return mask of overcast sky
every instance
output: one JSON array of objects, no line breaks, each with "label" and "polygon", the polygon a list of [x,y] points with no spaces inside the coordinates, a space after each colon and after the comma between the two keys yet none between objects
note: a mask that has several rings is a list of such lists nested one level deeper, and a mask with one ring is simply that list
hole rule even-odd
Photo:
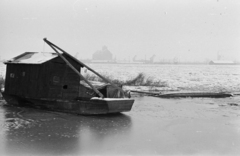
[{"label": "overcast sky", "polygon": [[128,59],[136,55],[138,59],[150,58],[154,53],[158,60],[165,59],[171,59],[176,57],[180,60],[185,60],[202,61],[206,59],[217,59],[217,52],[226,59],[240,60],[240,0],[135,0],[0,0],[0,57],[8,59],[27,51],[53,51],[41,40],[45,37],[68,52],[74,55],[78,52],[81,59],[91,58],[93,53],[106,45],[108,48],[117,59]]}]

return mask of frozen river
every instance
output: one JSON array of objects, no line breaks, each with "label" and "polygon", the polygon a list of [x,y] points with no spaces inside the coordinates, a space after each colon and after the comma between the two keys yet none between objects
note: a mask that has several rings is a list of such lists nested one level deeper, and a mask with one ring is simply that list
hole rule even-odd
[{"label": "frozen river", "polygon": [[0,104],[0,155],[8,156],[47,155],[55,156],[64,155],[212,155],[240,155],[240,99],[238,95],[237,97],[220,99],[200,98],[193,99],[189,98],[179,99],[162,99],[154,97],[135,97],[135,102],[131,112],[126,112],[121,114],[101,116],[84,116],[40,110],[30,108],[14,107]]},{"label": "frozen river", "polygon": [[236,92],[240,92],[240,66],[236,65],[161,65],[131,64],[90,64],[91,67],[104,75],[108,75],[114,78],[126,80],[135,77],[140,73],[144,73],[147,77],[151,77],[156,80],[160,80],[167,83],[168,89],[184,90],[199,91],[219,91]]},{"label": "frozen river", "polygon": [[[142,73],[148,77],[150,77],[157,81],[159,80],[168,85],[165,89],[181,90],[202,91],[215,91],[222,92],[220,91],[235,92],[240,92],[240,65],[156,65],[148,64],[150,65],[144,64],[87,64],[92,68],[103,75],[105,75],[121,80],[127,80],[136,77],[140,73]],[[0,77],[5,75],[5,65],[1,64],[0,67]]]}]

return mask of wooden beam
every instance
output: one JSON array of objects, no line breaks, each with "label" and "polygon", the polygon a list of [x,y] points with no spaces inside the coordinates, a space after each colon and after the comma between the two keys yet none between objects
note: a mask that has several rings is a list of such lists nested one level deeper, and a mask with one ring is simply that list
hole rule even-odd
[{"label": "wooden beam", "polygon": [[104,98],[103,94],[100,92],[89,82],[79,73],[81,72],[79,72],[75,69],[76,68],[72,66],[70,62],[57,51],[51,44],[51,42],[50,44],[47,40],[43,40],[59,55],[57,56],[59,56],[64,60],[69,67],[83,79],[96,93],[102,98]]},{"label": "wooden beam", "polygon": [[125,95],[123,89],[119,87],[106,78],[105,78],[101,75],[91,68],[89,67],[85,64],[79,60],[72,56],[62,49],[49,41],[45,38],[44,37],[44,41],[49,44],[50,44],[64,53],[69,56],[76,61],[85,67],[89,70],[93,72],[95,74],[101,78],[106,82],[111,84],[111,85],[119,90],[120,90],[124,97],[125,97]]},{"label": "wooden beam", "polygon": [[133,90],[129,90],[132,92],[140,93],[154,95],[160,95],[162,93],[160,92],[151,92],[143,91]]}]

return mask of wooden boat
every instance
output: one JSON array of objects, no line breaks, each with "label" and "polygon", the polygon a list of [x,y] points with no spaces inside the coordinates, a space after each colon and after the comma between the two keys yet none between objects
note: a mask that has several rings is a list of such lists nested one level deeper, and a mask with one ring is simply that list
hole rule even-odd
[{"label": "wooden boat", "polygon": [[[115,85],[95,71],[63,50],[46,39],[43,40],[55,51],[55,53],[31,52],[26,52],[4,63],[7,65],[5,84],[5,90],[1,93],[9,105],[20,106],[28,106],[56,111],[66,112],[70,113],[91,115],[96,114],[106,114],[111,113],[126,112],[131,110],[134,100],[127,96],[120,86]],[[96,74],[106,82],[104,83],[93,83],[87,80],[81,73],[82,67],[84,67]]]}]

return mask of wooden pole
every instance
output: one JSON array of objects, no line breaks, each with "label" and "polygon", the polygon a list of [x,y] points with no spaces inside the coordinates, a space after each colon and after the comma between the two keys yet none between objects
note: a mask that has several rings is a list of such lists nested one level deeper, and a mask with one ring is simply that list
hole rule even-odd
[{"label": "wooden pole", "polygon": [[76,68],[72,66],[69,61],[58,52],[51,44],[50,42],[50,44],[47,42],[46,42],[58,55],[59,56],[66,62],[69,67],[83,79],[96,93],[102,98],[104,98],[103,94],[101,93],[90,83],[79,73],[81,72],[79,72],[75,69]]},{"label": "wooden pole", "polygon": [[133,90],[129,90],[132,92],[140,93],[154,95],[160,95],[162,93],[160,92],[151,92],[141,91]]},{"label": "wooden pole", "polygon": [[101,78],[106,82],[109,83],[116,88],[120,90],[124,97],[125,97],[124,91],[122,90],[123,89],[114,84],[109,80],[106,78],[105,78],[94,70],[86,65],[86,64],[83,63],[74,57],[72,56],[62,49],[49,41],[45,38],[44,37],[44,41],[49,44],[50,44],[64,53],[69,56],[76,61],[87,68],[87,69],[91,71]]}]

